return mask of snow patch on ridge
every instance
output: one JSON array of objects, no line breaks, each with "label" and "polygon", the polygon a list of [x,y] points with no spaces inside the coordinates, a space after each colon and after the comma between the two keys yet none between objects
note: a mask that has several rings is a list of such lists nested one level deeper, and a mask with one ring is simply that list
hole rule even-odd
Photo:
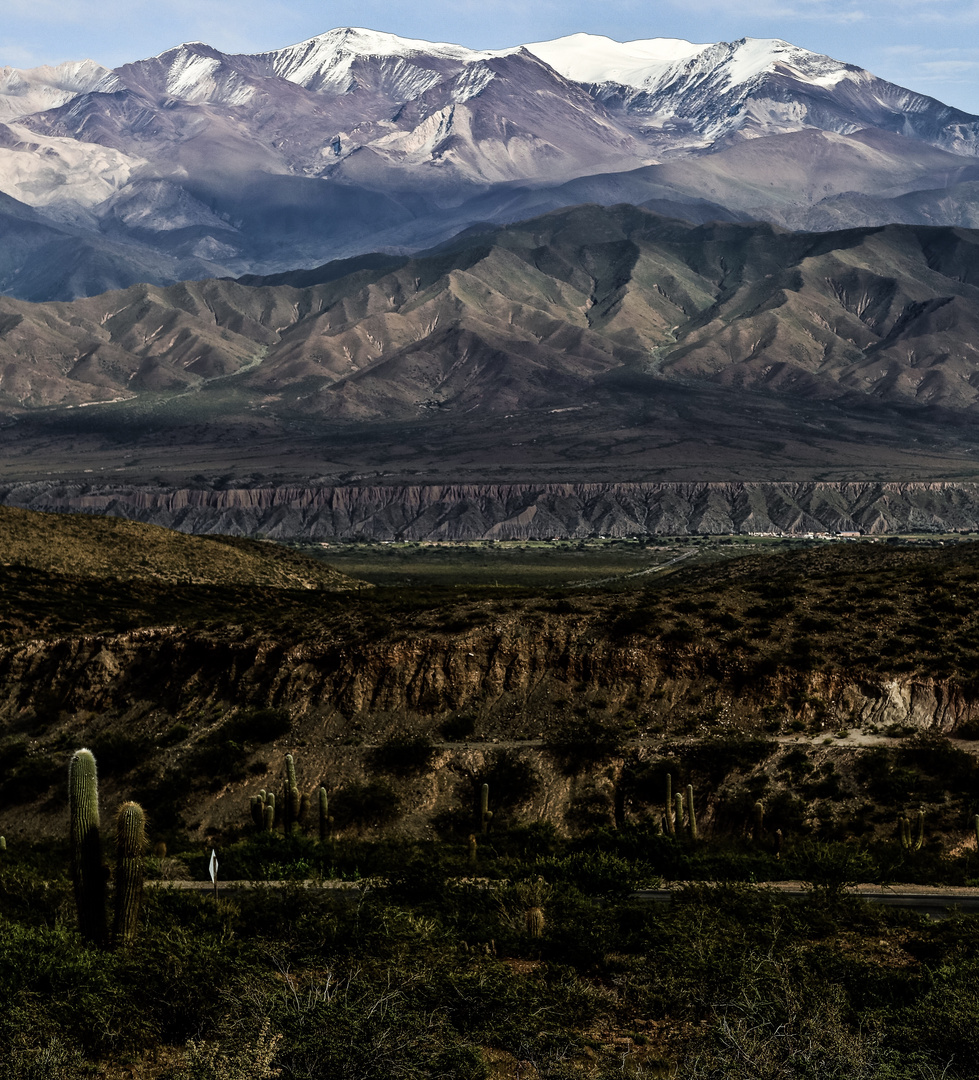
[{"label": "snow patch on ridge", "polygon": [[826,56],[809,52],[780,39],[762,39],[746,38],[733,44],[730,58],[725,65],[724,71],[729,87],[747,84],[766,72],[780,70],[797,78],[803,82],[830,88],[846,78],[849,72],[845,65]]},{"label": "snow patch on ridge", "polygon": [[216,55],[206,46],[194,42],[164,55],[170,62],[167,73],[166,88],[168,95],[187,101],[220,101],[225,104],[238,105],[247,103],[255,94],[255,88],[246,81],[239,72],[229,68],[220,54]]}]

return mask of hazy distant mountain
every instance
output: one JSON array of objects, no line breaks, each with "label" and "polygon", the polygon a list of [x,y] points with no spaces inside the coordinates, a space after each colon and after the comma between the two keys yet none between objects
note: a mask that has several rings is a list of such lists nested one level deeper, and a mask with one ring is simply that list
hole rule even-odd
[{"label": "hazy distant mountain", "polygon": [[752,40],[704,45],[660,39],[622,44],[585,34],[491,53],[341,28],[283,50],[234,56],[194,42],[110,71],[88,62],[30,71],[0,70],[0,191],[34,213],[32,241],[21,213],[16,243],[0,262],[0,291],[31,299],[68,298],[142,280],[160,284],[187,277],[283,271],[372,250],[408,251],[443,240],[476,221],[507,221],[579,201],[633,201],[695,221],[765,219],[795,228],[852,226],[889,220],[943,224],[973,223],[979,119],[878,79],[862,70],[779,41]]}]

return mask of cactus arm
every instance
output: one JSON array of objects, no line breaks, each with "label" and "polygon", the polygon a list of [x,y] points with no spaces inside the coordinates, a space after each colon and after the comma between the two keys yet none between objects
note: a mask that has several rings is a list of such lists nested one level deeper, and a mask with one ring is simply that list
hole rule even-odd
[{"label": "cactus arm", "polygon": [[287,836],[291,833],[295,817],[292,793],[296,786],[294,760],[292,753],[285,756],[285,789],[283,795],[283,812],[284,830]]}]

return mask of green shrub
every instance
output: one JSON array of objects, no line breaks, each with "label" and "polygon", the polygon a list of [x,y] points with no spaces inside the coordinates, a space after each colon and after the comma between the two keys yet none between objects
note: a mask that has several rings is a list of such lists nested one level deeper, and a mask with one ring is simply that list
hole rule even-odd
[{"label": "green shrub", "polygon": [[389,823],[399,815],[401,808],[399,797],[389,783],[376,780],[363,783],[352,783],[342,788],[331,798],[330,809],[336,825],[340,829],[352,827],[377,826]]},{"label": "green shrub", "polygon": [[0,806],[11,806],[36,801],[54,785],[63,783],[65,774],[65,765],[63,759],[59,759],[49,753],[39,752],[32,755],[16,755],[16,763],[12,765],[8,771],[1,773],[3,781],[0,785]]},{"label": "green shrub", "polygon": [[370,768],[400,776],[407,776],[424,772],[429,768],[437,748],[427,736],[399,733],[391,736],[368,753],[367,761]]},{"label": "green shrub", "polygon": [[444,739],[449,742],[465,741],[472,736],[476,728],[477,718],[476,713],[470,710],[462,710],[443,721],[440,730]]},{"label": "green shrub", "polygon": [[43,1046],[36,1048],[22,1048],[8,1047],[5,1058],[0,1064],[0,1080],[79,1080],[89,1074],[79,1053],[66,1045],[57,1036],[53,1036]]},{"label": "green shrub", "polygon": [[283,708],[260,708],[243,710],[234,717],[226,721],[223,727],[223,736],[231,740],[255,744],[262,744],[272,742],[288,733],[291,729],[292,723],[289,711]]},{"label": "green shrub", "polygon": [[590,766],[599,765],[620,754],[624,746],[625,736],[621,725],[589,715],[581,719],[567,720],[560,723],[545,743],[545,747],[557,760],[566,774],[575,775]]},{"label": "green shrub", "polygon": [[[539,791],[540,781],[536,768],[529,759],[511,750],[498,750],[489,759],[480,771],[472,777],[473,803],[475,808],[482,785],[489,784],[491,808],[496,816],[501,810],[512,810],[530,800]],[[494,826],[498,819],[494,816]]]},{"label": "green shrub", "polygon": [[88,744],[98,763],[100,777],[122,777],[131,771],[145,760],[153,750],[152,741],[144,736],[129,735],[124,732],[106,732],[92,738]]},{"label": "green shrub", "polygon": [[168,1080],[269,1080],[280,1075],[281,1069],[275,1067],[274,1062],[281,1035],[271,1033],[268,1019],[253,1037],[236,1033],[218,1041],[191,1040],[187,1043],[184,1065],[168,1074]]},{"label": "green shrub", "polygon": [[179,722],[172,725],[163,735],[160,740],[160,745],[166,747],[173,746],[185,741],[191,736],[191,728],[185,723]]}]

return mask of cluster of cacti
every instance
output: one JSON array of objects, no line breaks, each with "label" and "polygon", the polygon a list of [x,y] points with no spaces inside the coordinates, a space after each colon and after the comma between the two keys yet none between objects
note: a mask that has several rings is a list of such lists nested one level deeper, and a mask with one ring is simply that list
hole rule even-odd
[{"label": "cluster of cacti", "polygon": [[913,830],[913,824],[910,818],[903,815],[898,818],[898,826],[901,845],[904,850],[911,852],[920,850],[923,844],[924,836],[924,812],[919,810],[916,817],[917,828]]},{"label": "cluster of cacti", "polygon": [[[666,803],[664,819],[664,830],[667,835],[678,837],[686,836],[693,841],[699,840],[699,834],[694,802],[694,790],[692,785],[688,784],[684,794],[680,792],[672,793],[672,775],[668,773],[666,777]],[[686,814],[686,824],[683,823]]]},{"label": "cluster of cacti", "polygon": [[694,841],[699,840],[699,835],[694,805],[694,790],[692,785],[688,784],[686,790],[687,802],[688,828],[690,839]]},{"label": "cluster of cacti", "polygon": [[[71,867],[79,929],[83,937],[95,944],[104,945],[108,941],[106,907],[108,873],[102,855],[96,760],[90,750],[82,749],[73,754],[69,768],[69,798]],[[145,824],[143,810],[136,802],[126,802],[120,809],[117,821],[116,849],[117,853],[113,942],[117,947],[130,945],[136,934],[143,889],[143,855],[145,848]]]},{"label": "cluster of cacti", "polygon": [[[281,800],[277,800],[274,791],[263,789],[250,799],[250,812],[252,820],[257,830],[271,832],[281,823],[287,836],[305,822],[309,816],[310,795],[300,792],[297,779],[294,756],[290,753],[285,756],[284,776],[285,784]],[[319,793],[320,838],[325,839],[331,819],[328,815],[328,804],[326,790],[321,787]]]},{"label": "cluster of cacti", "polygon": [[276,805],[274,792],[263,789],[257,795],[250,798],[250,809],[253,822],[258,830],[270,832],[274,830]]},{"label": "cluster of cacti", "polygon": [[301,810],[301,797],[296,777],[294,757],[291,753],[286,755],[285,762],[285,787],[283,801],[283,812],[284,828],[286,835],[290,834],[299,822]]},{"label": "cluster of cacti", "polygon": [[493,817],[493,813],[489,809],[489,787],[488,783],[484,783],[481,788],[480,799],[480,821],[481,831],[484,836],[488,833],[490,823]]}]

